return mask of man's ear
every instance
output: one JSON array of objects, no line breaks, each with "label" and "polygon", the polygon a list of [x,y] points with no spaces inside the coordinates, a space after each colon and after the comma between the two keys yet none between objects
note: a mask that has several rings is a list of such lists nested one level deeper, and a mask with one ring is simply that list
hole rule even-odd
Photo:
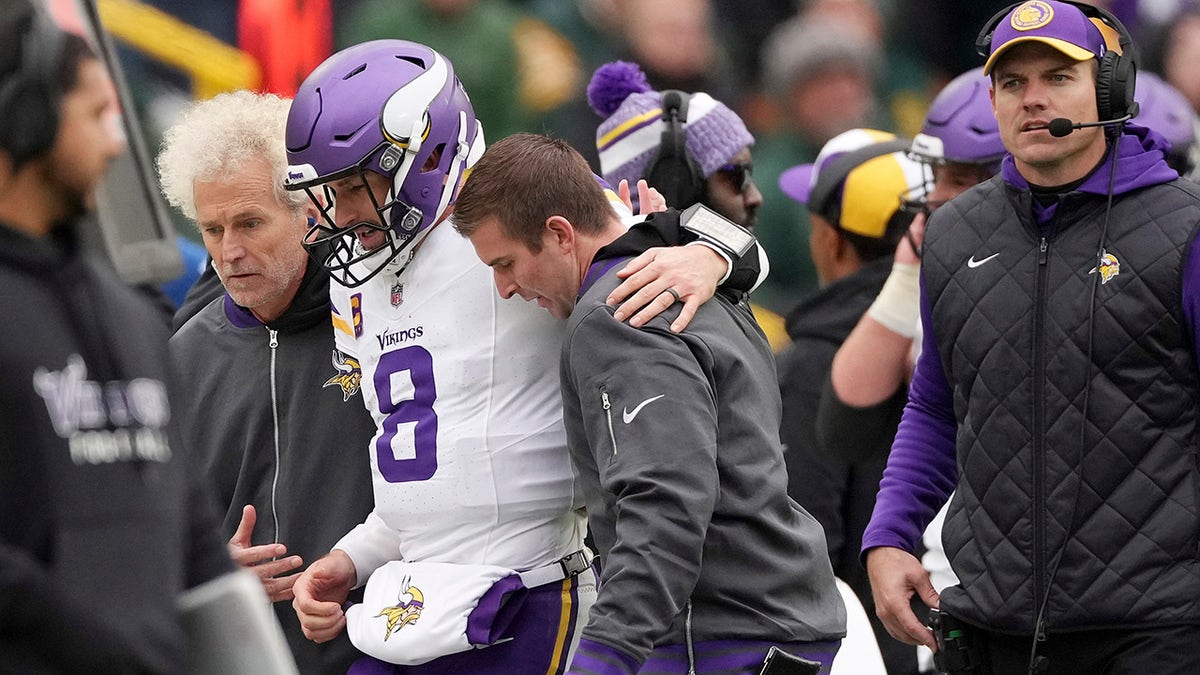
[{"label": "man's ear", "polygon": [[572,250],[575,244],[576,232],[571,224],[565,217],[555,215],[550,217],[546,220],[545,227],[546,231],[543,238],[547,244],[556,246],[562,250],[567,251]]}]

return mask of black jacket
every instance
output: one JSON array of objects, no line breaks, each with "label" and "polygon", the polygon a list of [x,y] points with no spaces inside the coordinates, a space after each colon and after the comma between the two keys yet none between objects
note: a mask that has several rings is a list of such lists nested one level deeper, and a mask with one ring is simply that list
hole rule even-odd
[{"label": "black jacket", "polygon": [[71,227],[61,226],[51,236],[36,240],[0,224],[0,370],[5,380],[0,392],[0,672],[178,672],[182,666],[184,644],[174,601],[181,590],[232,568],[215,528],[210,507],[187,477],[185,457],[168,403],[167,331],[150,306],[101,265],[82,259]]},{"label": "black jacket", "polygon": [[800,303],[787,317],[787,330],[793,342],[776,356],[783,409],[781,434],[786,450],[790,495],[815,517],[825,529],[835,571],[845,578],[848,572],[859,572],[857,558],[860,541],[846,541],[850,507],[843,502],[849,499],[864,502],[862,521],[855,529],[860,536],[874,502],[874,492],[854,494],[853,484],[857,471],[850,464],[870,463],[872,476],[866,477],[866,484],[877,485],[890,444],[890,437],[869,448],[859,448],[853,457],[839,456],[820,445],[816,429],[819,405],[828,379],[834,355],[879,292],[891,269],[892,259],[888,257],[868,263],[851,275],[835,281]]},{"label": "black jacket", "polygon": [[[368,450],[375,428],[353,381],[340,375],[335,362],[327,276],[320,266],[310,260],[296,297],[280,318],[266,326],[225,294],[212,301],[184,324],[170,340],[171,356],[182,384],[177,409],[201,475],[214,485],[224,516],[221,532],[227,539],[236,531],[245,504],[255,505],[258,519],[251,539],[255,545],[279,542],[287,546],[289,555],[300,555],[306,566],[330,551],[339,538],[364,520],[374,504]],[[357,654],[343,631],[335,641],[319,645],[304,637],[290,601],[275,602],[276,612],[302,673],[344,673]]]}]

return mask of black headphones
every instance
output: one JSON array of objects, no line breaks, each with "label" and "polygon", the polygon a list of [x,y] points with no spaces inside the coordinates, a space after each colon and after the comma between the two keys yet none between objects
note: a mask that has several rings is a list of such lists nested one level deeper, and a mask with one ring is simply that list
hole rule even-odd
[{"label": "black headphones", "polygon": [[689,97],[686,93],[676,90],[664,90],[662,94],[662,119],[664,126],[658,151],[649,164],[645,177],[648,184],[658,190],[664,197],[669,207],[682,209],[702,201],[705,193],[705,181],[700,167],[686,149],[686,129]]},{"label": "black headphones", "polygon": [[[1100,59],[1097,73],[1096,86],[1098,113],[1100,120],[1117,120],[1131,114],[1136,115],[1137,107],[1134,97],[1136,68],[1131,35],[1123,24],[1109,11],[1088,4],[1066,0],[1058,0],[1077,8],[1088,18],[1102,22],[1118,34],[1119,54],[1113,49],[1107,49]],[[1011,11],[1027,3],[1021,2],[1009,6],[996,14],[986,23],[976,40],[976,51],[986,58],[990,55],[993,34],[997,26]]]},{"label": "black headphones", "polygon": [[57,81],[66,35],[45,12],[33,9],[27,21],[29,26],[19,35],[21,42],[19,60],[12,71],[0,75],[0,121],[0,147],[11,156],[14,165],[18,165],[47,151],[52,147],[57,133],[61,93]]}]

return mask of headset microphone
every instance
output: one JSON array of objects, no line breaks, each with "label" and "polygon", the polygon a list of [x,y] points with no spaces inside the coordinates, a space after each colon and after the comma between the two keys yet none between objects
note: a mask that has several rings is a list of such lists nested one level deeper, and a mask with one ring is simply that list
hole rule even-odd
[{"label": "headset microphone", "polygon": [[1132,111],[1116,119],[1102,120],[1097,122],[1075,123],[1066,118],[1053,118],[1045,127],[1051,135],[1057,138],[1067,136],[1077,129],[1090,127],[1105,126],[1124,123],[1129,120],[1137,114],[1138,110],[1135,107]]}]

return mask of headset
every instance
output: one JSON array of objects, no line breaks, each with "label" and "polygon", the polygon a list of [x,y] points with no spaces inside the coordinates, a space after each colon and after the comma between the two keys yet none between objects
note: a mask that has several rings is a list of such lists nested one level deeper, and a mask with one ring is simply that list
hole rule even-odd
[{"label": "headset", "polygon": [[664,126],[658,151],[649,164],[645,176],[646,182],[660,192],[669,206],[681,209],[703,201],[705,194],[705,181],[701,168],[686,149],[686,130],[689,98],[687,94],[678,90],[664,90],[662,94],[662,119]]},{"label": "headset", "polygon": [[61,66],[66,34],[42,11],[33,8],[28,18],[28,28],[22,32],[19,59],[14,69],[0,75],[0,119],[5,121],[0,126],[0,147],[9,154],[15,167],[46,152],[52,147],[57,133],[61,93],[58,81],[58,71]]},{"label": "headset", "polygon": [[[1100,59],[1096,80],[1096,91],[1099,123],[1085,123],[1080,126],[1100,126],[1116,124],[1136,116],[1139,107],[1134,98],[1136,67],[1131,34],[1115,15],[1104,9],[1083,3],[1069,0],[1058,1],[1078,8],[1087,18],[1099,21],[1117,33],[1119,51],[1109,48]],[[976,51],[986,58],[990,55],[993,34],[997,26],[1010,12],[1026,3],[1020,2],[1009,6],[997,13],[986,23],[976,39]],[[1079,126],[1070,123],[1071,128],[1063,133],[1050,132],[1057,136],[1066,135]]]}]

